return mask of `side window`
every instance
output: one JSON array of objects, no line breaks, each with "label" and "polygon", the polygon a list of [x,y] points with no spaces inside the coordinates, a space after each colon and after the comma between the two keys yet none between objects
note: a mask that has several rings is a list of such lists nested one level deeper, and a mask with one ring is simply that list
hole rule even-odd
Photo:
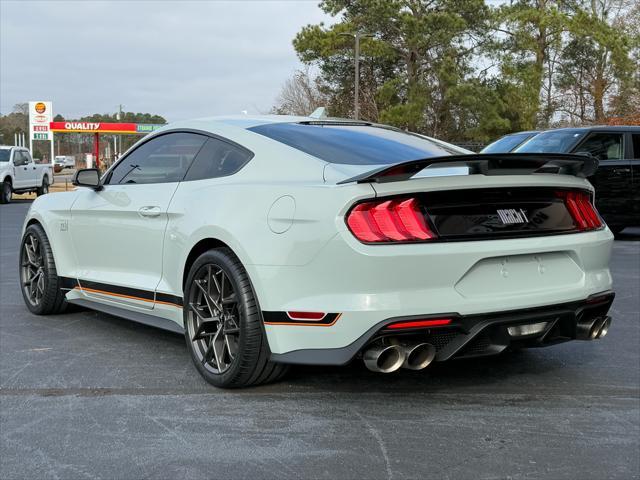
[{"label": "side window", "polygon": [[252,158],[253,154],[247,150],[221,140],[210,138],[206,143],[197,156],[186,175],[185,181],[197,180],[221,177],[232,175],[238,171]]},{"label": "side window", "polygon": [[20,150],[16,150],[14,153],[13,162],[14,160],[14,165],[20,166],[25,164],[27,163],[26,161],[27,159],[24,153]]},{"label": "side window", "polygon": [[600,160],[618,160],[624,158],[623,149],[622,134],[600,133],[596,133],[589,136],[576,150],[577,153],[588,153]]},{"label": "side window", "polygon": [[156,137],[143,144],[121,160],[108,175],[106,184],[142,184],[178,182],[182,180],[193,160],[208,138],[200,134],[178,132],[170,133]]},{"label": "side window", "polygon": [[640,159],[640,134],[633,134],[632,136],[633,150],[633,158],[636,159]]}]

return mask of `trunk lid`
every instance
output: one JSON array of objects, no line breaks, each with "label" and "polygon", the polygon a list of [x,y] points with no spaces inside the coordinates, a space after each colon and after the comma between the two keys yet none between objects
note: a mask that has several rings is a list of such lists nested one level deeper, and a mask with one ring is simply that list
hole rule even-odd
[{"label": "trunk lid", "polygon": [[468,241],[542,236],[583,231],[567,205],[566,192],[580,192],[592,199],[593,187],[584,179],[575,176],[551,174],[530,175],[507,175],[501,176],[463,175],[437,176],[385,183],[370,183],[376,193],[376,200],[416,198],[427,223],[437,237],[431,241]]}]

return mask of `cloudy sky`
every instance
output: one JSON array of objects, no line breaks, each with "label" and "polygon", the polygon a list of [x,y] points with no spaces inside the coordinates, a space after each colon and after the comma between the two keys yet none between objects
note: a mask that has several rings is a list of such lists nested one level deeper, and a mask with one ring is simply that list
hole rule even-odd
[{"label": "cloudy sky", "polygon": [[307,23],[332,22],[317,6],[319,0],[303,1],[190,1],[168,0],[114,1],[0,0],[0,113],[9,113],[14,104],[31,100],[52,100],[54,111],[70,118],[92,113],[115,112],[119,103],[128,111],[162,114],[170,121],[207,115],[267,112],[273,104],[282,84],[300,66],[291,43],[296,33]]}]

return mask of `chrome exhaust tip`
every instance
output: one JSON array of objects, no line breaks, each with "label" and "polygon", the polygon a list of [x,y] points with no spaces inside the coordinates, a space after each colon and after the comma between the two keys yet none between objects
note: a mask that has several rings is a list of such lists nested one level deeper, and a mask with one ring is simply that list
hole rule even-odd
[{"label": "chrome exhaust tip", "polygon": [[602,323],[597,334],[596,338],[600,339],[605,337],[607,334],[611,324],[611,317],[607,316]]},{"label": "chrome exhaust tip", "polygon": [[577,323],[576,328],[576,339],[589,341],[598,338],[598,334],[600,331],[606,318],[604,317],[597,317],[584,320]]},{"label": "chrome exhaust tip", "polygon": [[404,346],[404,361],[401,367],[412,370],[421,370],[427,367],[434,359],[437,351],[433,345],[426,343],[420,343],[418,344]]},{"label": "chrome exhaust tip", "polygon": [[366,367],[373,372],[384,373],[390,373],[396,371],[402,366],[405,359],[404,349],[397,345],[381,345],[368,348],[363,355],[363,359]]}]

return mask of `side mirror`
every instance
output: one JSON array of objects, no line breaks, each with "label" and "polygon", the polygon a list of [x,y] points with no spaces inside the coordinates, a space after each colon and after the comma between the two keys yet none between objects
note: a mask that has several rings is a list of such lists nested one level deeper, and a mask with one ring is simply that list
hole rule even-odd
[{"label": "side mirror", "polygon": [[98,169],[93,168],[89,169],[81,169],[77,171],[73,179],[72,183],[76,186],[87,187],[91,188],[95,190],[101,190],[102,186],[100,183],[100,174]]},{"label": "side mirror", "polygon": [[13,161],[15,167],[26,165],[28,163],[28,159],[26,158],[20,158]]}]

